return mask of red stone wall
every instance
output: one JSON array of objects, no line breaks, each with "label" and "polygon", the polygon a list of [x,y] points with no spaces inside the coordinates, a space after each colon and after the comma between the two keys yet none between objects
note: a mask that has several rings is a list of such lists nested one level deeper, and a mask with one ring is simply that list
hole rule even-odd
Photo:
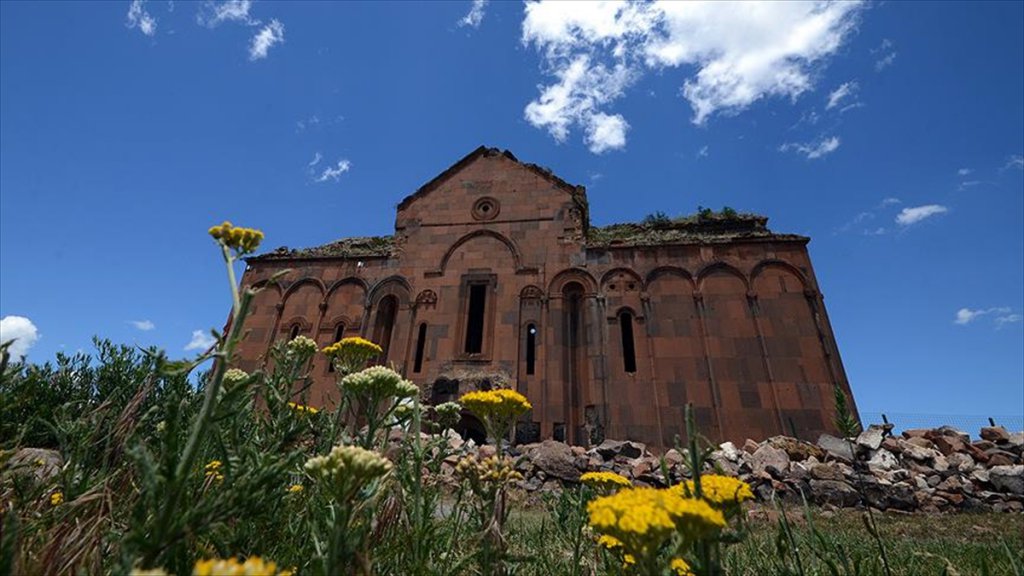
[{"label": "red stone wall", "polygon": [[[396,221],[396,250],[392,257],[283,259],[253,259],[242,283],[257,286],[285,267],[293,271],[257,296],[240,355],[244,369],[259,367],[274,339],[287,338],[294,327],[323,346],[333,341],[339,324],[345,325],[344,335],[378,339],[385,333],[386,299],[397,303],[386,361],[430,393],[436,380],[471,371],[501,371],[535,406],[525,430],[585,445],[607,438],[630,438],[663,448],[684,434],[683,407],[692,402],[700,431],[711,438],[739,441],[785,433],[811,438],[831,429],[832,385],[836,382],[849,391],[803,240],[764,239],[695,245],[589,249],[582,243],[585,214],[566,184],[501,154],[481,154],[426,186],[400,205]],[[465,353],[470,284],[486,285],[483,346],[480,354]],[[310,402],[329,403],[335,377],[321,357],[311,367],[314,384]],[[636,371],[627,372],[623,349],[623,312],[632,324]],[[537,326],[535,374],[526,374],[526,326]],[[413,371],[420,324],[426,324],[423,366]]]}]

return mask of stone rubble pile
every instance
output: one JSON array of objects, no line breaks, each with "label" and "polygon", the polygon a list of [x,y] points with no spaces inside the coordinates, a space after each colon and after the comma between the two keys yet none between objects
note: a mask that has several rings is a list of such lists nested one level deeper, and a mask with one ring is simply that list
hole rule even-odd
[{"label": "stone rubble pile", "polygon": [[[791,503],[809,503],[839,507],[869,506],[883,510],[938,512],[962,510],[1024,512],[1024,432],[1010,433],[1002,427],[983,427],[979,440],[972,442],[968,434],[951,427],[907,430],[897,437],[891,434],[892,425],[872,425],[855,438],[846,439],[823,435],[816,444],[781,435],[759,443],[748,439],[741,448],[727,441],[710,454],[705,472],[717,470],[748,482],[759,500],[779,499]],[[539,443],[513,446],[508,451],[519,460],[518,468],[524,478],[520,485],[529,492],[560,490],[563,483],[574,483],[586,471],[613,471],[633,480],[636,485],[665,486],[667,472],[674,484],[687,475],[685,453],[670,448],[661,458],[653,455],[640,442],[608,440],[590,449],[549,440]],[[494,453],[493,445],[478,447],[449,432],[449,443],[456,453],[446,460],[442,472],[450,475],[461,456],[472,453],[485,457]]]}]

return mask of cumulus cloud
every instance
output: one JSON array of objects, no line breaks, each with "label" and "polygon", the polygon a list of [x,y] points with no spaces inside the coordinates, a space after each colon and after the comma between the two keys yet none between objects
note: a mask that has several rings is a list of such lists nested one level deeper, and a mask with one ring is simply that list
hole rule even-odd
[{"label": "cumulus cloud", "polygon": [[904,208],[896,217],[895,221],[902,226],[909,226],[922,221],[930,217],[948,212],[948,208],[941,205],[932,204],[914,207]]},{"label": "cumulus cloud", "polygon": [[474,28],[478,28],[482,22],[485,15],[485,10],[488,0],[473,0],[470,10],[465,16],[458,21],[459,27],[468,26]]},{"label": "cumulus cloud", "polygon": [[148,36],[152,36],[156,33],[157,25],[157,21],[148,12],[145,7],[146,0],[133,0],[130,4],[126,24],[129,29],[137,28],[144,34]]},{"label": "cumulus cloud", "polygon": [[956,173],[960,176],[966,176],[972,173],[974,169],[968,168],[960,168]]},{"label": "cumulus cloud", "polygon": [[626,142],[626,132],[630,126],[621,115],[607,115],[600,112],[591,116],[587,127],[585,140],[590,151],[596,154],[623,148]]},{"label": "cumulus cloud", "polygon": [[256,25],[258,21],[252,20],[249,13],[252,5],[251,0],[227,0],[222,2],[207,1],[201,7],[196,16],[197,22],[201,25],[213,28],[224,22],[237,22]]},{"label": "cumulus cloud", "polygon": [[327,166],[315,180],[317,182],[325,182],[329,180],[337,181],[341,175],[349,171],[351,166],[350,160],[345,159],[341,159],[333,166]]},{"label": "cumulus cloud", "polygon": [[[526,4],[521,38],[524,45],[532,46],[542,55],[542,69],[555,80],[540,88],[540,96],[528,104],[524,113],[531,125],[548,131],[557,141],[564,141],[573,126],[586,130],[595,125],[594,116],[603,115],[597,125],[611,126],[606,117],[616,117],[605,110],[648,70],[681,69],[691,74],[681,77],[682,93],[694,112],[693,123],[701,125],[716,113],[738,113],[760,99],[773,96],[793,99],[813,88],[813,71],[839,48],[855,24],[862,5],[855,3],[743,3],[709,2],[578,3],[542,0]],[[614,125],[627,125],[623,118]]]},{"label": "cumulus cloud", "polygon": [[135,328],[142,331],[151,331],[155,329],[155,325],[152,321],[148,320],[136,320],[128,322]]},{"label": "cumulus cloud", "polygon": [[800,143],[786,143],[781,145],[779,150],[783,152],[794,151],[804,155],[807,159],[815,159],[823,157],[837,150],[840,145],[840,138],[833,136],[828,138],[824,138],[816,142]]},{"label": "cumulus cloud", "polygon": [[200,350],[205,351],[212,347],[216,342],[215,338],[209,333],[203,330],[194,330],[190,341],[184,348],[185,351]]},{"label": "cumulus cloud", "polygon": [[279,21],[273,18],[270,23],[262,27],[252,38],[250,43],[249,52],[250,60],[253,61],[266,58],[269,50],[273,46],[284,42],[284,25]]},{"label": "cumulus cloud", "polygon": [[[840,105],[843,101],[853,97],[858,89],[858,85],[856,81],[851,81],[842,84],[829,94],[826,106],[826,110],[832,109]],[[849,108],[848,106],[843,108],[844,111]]]},{"label": "cumulus cloud", "polygon": [[8,349],[11,356],[18,360],[23,359],[29,350],[38,340],[40,336],[37,328],[30,319],[21,316],[9,315],[0,319],[0,343],[13,342]]}]

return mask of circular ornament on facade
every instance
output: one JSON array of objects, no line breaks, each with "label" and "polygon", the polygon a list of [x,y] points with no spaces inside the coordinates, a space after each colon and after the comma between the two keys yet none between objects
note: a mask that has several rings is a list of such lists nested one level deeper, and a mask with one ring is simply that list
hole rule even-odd
[{"label": "circular ornament on facade", "polygon": [[497,216],[500,210],[500,205],[497,200],[491,197],[484,197],[477,200],[472,207],[472,215],[475,220],[492,220]]}]

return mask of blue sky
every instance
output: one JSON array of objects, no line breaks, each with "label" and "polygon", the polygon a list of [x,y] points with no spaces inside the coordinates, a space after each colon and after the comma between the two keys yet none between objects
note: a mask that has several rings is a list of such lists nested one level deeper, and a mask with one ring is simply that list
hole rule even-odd
[{"label": "blue sky", "polygon": [[811,235],[811,254],[858,404],[863,411],[1014,415],[1024,410],[1024,3],[728,4],[636,4],[609,8],[527,3],[194,3],[148,2],[0,3],[0,310],[6,335],[36,336],[27,358],[41,363],[60,351],[89,350],[91,335],[164,348],[181,357],[194,332],[223,324],[230,302],[218,253],[204,230],[224,218],[266,231],[266,248],[310,246],[346,236],[389,234],[398,201],[480,144],[510,149],[522,160],[548,166],[566,180],[587,186],[595,225],[634,220],[658,210],[674,215],[722,205],[767,214],[773,230]]}]

